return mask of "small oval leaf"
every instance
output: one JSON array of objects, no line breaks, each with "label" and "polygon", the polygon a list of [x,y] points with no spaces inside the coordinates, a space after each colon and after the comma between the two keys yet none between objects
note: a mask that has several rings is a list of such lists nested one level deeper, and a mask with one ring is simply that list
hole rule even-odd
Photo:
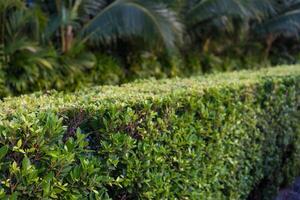
[{"label": "small oval leaf", "polygon": [[8,146],[4,145],[6,146],[1,147],[0,150],[0,160],[4,157],[5,157],[8,151]]}]

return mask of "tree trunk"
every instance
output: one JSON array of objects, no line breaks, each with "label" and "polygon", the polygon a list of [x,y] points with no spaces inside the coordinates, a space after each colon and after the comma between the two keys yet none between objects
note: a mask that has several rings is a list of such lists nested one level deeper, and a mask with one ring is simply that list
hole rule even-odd
[{"label": "tree trunk", "polygon": [[207,53],[209,50],[210,45],[211,41],[211,39],[209,38],[207,38],[204,43],[203,48],[203,52]]},{"label": "tree trunk", "polygon": [[273,43],[274,42],[276,38],[273,34],[269,34],[266,40],[266,42],[267,46],[265,52],[264,59],[267,60],[269,56]]},{"label": "tree trunk", "polygon": [[62,30],[63,29],[61,33],[62,35],[62,49],[63,53],[67,53],[72,47],[73,41],[74,40],[73,27],[70,25],[68,25],[65,29],[63,26]]}]

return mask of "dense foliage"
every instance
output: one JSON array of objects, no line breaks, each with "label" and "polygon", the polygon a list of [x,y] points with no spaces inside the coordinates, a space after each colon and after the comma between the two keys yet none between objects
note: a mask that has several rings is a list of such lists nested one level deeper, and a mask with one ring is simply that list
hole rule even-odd
[{"label": "dense foliage", "polygon": [[185,76],[215,71],[224,71],[248,68],[258,68],[270,64],[297,63],[299,46],[298,36],[299,30],[299,0],[244,0],[240,1],[232,0],[67,0],[10,0],[0,2],[0,97],[25,93],[40,90],[46,90],[54,88],[60,90],[73,90],[86,85],[109,84],[119,84],[136,78]]},{"label": "dense foliage", "polygon": [[271,199],[279,186],[288,182],[300,169],[299,128],[300,66],[285,66],[256,72],[248,71],[222,74],[205,77],[178,80],[144,81],[116,87],[109,86],[87,89],[73,94],[51,93],[46,95],[36,94],[7,99],[0,104],[0,198],[19,199],[201,199],[254,199]]}]

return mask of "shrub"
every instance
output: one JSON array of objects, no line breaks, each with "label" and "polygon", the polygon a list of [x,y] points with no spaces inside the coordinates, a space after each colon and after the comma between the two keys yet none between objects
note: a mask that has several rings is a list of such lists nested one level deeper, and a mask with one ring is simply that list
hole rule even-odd
[{"label": "shrub", "polygon": [[299,66],[267,69],[256,72],[247,71],[236,73],[229,73],[197,78],[138,82],[117,87],[109,86],[83,90],[74,94],[65,94],[53,92],[46,95],[36,94],[7,99],[1,103],[0,120],[0,197],[14,199],[223,199],[271,199],[279,186],[289,182],[292,177],[299,173],[300,155],[299,119],[300,70]]},{"label": "shrub", "polygon": [[124,69],[120,66],[122,66],[120,62],[115,58],[114,57],[102,54],[98,54],[97,56],[96,54],[96,63],[94,67],[89,71],[84,72],[83,76],[86,76],[86,81],[83,82],[89,83],[94,86],[97,85],[108,85],[106,84],[113,85],[119,84],[125,79],[124,75],[125,77]]},{"label": "shrub", "polygon": [[[0,64],[0,99],[9,96],[17,96],[38,91],[45,91],[53,89],[60,91],[76,91],[88,86],[103,85],[116,85],[129,82],[140,79],[154,78],[157,79],[177,77],[188,77],[206,73],[238,70],[250,68],[254,69],[256,65],[263,66],[262,64],[253,60],[256,57],[246,56],[243,60],[239,58],[233,58],[233,56],[217,56],[213,54],[204,54],[200,56],[194,53],[189,53],[184,60],[178,55],[169,56],[165,55],[158,56],[149,52],[143,52],[126,59],[130,60],[125,64],[120,57],[102,53],[94,53],[86,51],[85,47],[78,44],[67,53],[61,54],[51,47],[35,49],[31,46],[26,49],[17,50],[11,57],[10,62],[4,65]],[[38,52],[32,52],[27,49],[33,50]]]},{"label": "shrub", "polygon": [[131,81],[141,79],[152,78],[159,79],[177,77],[187,77],[195,74],[193,70],[189,67],[185,66],[182,60],[178,55],[172,55],[174,56],[166,55],[157,56],[150,52],[144,52],[139,55],[135,55],[131,57],[129,71],[127,74],[126,81]]}]

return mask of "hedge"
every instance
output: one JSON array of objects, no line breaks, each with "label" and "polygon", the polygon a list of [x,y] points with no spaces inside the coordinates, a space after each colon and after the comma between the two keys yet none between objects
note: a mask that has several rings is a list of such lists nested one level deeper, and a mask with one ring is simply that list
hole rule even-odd
[{"label": "hedge", "polygon": [[248,71],[212,75],[187,79],[153,80],[136,82],[118,87],[108,86],[87,89],[71,94],[52,92],[45,94],[38,93],[16,98],[8,98],[0,104],[0,198],[8,199],[181,199],[225,200],[230,199],[272,199],[279,188],[290,181],[300,170],[300,122],[300,66],[283,66],[254,72]]}]

